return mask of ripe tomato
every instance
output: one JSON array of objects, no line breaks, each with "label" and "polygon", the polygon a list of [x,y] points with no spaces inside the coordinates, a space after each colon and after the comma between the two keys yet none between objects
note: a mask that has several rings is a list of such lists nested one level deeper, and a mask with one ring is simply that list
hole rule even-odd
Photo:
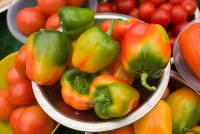
[{"label": "ripe tomato", "polygon": [[167,3],[165,2],[161,4],[160,4],[158,8],[161,8],[167,10],[169,13],[172,7],[172,4],[171,3]]},{"label": "ripe tomato", "polygon": [[179,4],[183,1],[181,0],[168,0],[166,1],[172,4]]},{"label": "ripe tomato", "polygon": [[46,29],[56,30],[57,29],[60,27],[60,23],[58,13],[57,12],[53,14],[47,19],[45,26]]},{"label": "ripe tomato", "polygon": [[124,127],[116,129],[111,131],[111,134],[134,134],[133,125],[131,124],[129,125],[128,125]]},{"label": "ripe tomato", "polygon": [[156,6],[160,5],[163,1],[164,0],[162,0],[146,0],[149,2],[153,3],[155,7]]},{"label": "ripe tomato", "polygon": [[26,74],[26,46],[24,45],[22,46],[20,47],[22,48],[20,48],[18,53],[15,59],[15,68],[18,73],[26,78],[27,77]]},{"label": "ripe tomato", "polygon": [[110,2],[110,4],[112,8],[112,12],[118,12],[117,2]]},{"label": "ripe tomato", "polygon": [[17,108],[11,104],[8,99],[8,89],[1,89],[0,92],[0,120],[9,120],[13,111]]},{"label": "ripe tomato", "polygon": [[177,5],[173,5],[173,6],[170,13],[171,15],[171,23],[173,24],[177,24],[182,22],[186,20],[187,16],[187,12],[183,6],[179,4],[175,4]]},{"label": "ripe tomato", "polygon": [[86,1],[87,0],[67,0],[67,5],[69,6],[73,6],[80,7],[84,6],[84,5]]},{"label": "ripe tomato", "polygon": [[176,40],[176,37],[169,37],[171,49],[172,53],[173,51],[174,44]]},{"label": "ripe tomato", "polygon": [[8,71],[6,75],[6,80],[9,86],[13,85],[12,84],[17,82],[21,80],[27,79],[27,77],[25,77],[19,74],[16,70],[15,66],[11,67]]},{"label": "ripe tomato", "polygon": [[187,21],[183,21],[185,22],[182,22],[176,25],[175,26],[173,29],[173,33],[175,36],[179,36],[178,35],[181,31],[189,22]]},{"label": "ripe tomato", "polygon": [[158,24],[159,24],[165,28],[167,28],[170,22],[171,18],[170,13],[166,10],[161,8],[157,8],[153,14],[152,14],[150,19],[151,23]]},{"label": "ripe tomato", "polygon": [[106,2],[102,2],[98,4],[97,8],[97,12],[112,12],[112,7],[110,3]]},{"label": "ripe tomato", "polygon": [[10,127],[13,133],[16,133],[16,128],[17,124],[16,124],[20,115],[21,114],[23,110],[24,110],[29,106],[21,106],[23,107],[19,107],[14,110],[11,115],[10,120]]},{"label": "ripe tomato", "polygon": [[54,121],[42,110],[40,106],[37,105],[35,106],[32,105],[23,110],[18,118],[17,122],[16,123],[16,132],[20,134],[50,134],[52,131],[54,127]]},{"label": "ripe tomato", "polygon": [[136,7],[132,9],[129,13],[130,16],[137,18],[139,18],[139,9]]},{"label": "ripe tomato", "polygon": [[150,20],[151,16],[156,9],[154,5],[150,2],[143,2],[139,7],[139,17],[144,21],[148,22]]},{"label": "ripe tomato", "polygon": [[127,14],[135,7],[136,7],[137,3],[135,0],[118,0],[117,3],[118,10],[120,13]]},{"label": "ripe tomato", "polygon": [[194,14],[196,9],[197,9],[197,4],[196,0],[183,0],[181,3],[181,4],[186,10],[188,14],[189,15],[190,15]]},{"label": "ripe tomato", "polygon": [[37,0],[37,3],[41,11],[45,14],[49,16],[56,12],[62,7],[67,5],[67,0]]},{"label": "ripe tomato", "polygon": [[42,28],[44,28],[45,23],[45,19],[43,15],[38,9],[30,7],[26,8],[24,8],[17,14],[16,21],[16,25],[19,31],[26,36],[28,36],[34,32],[36,32],[40,30]]},{"label": "ripe tomato", "polygon": [[11,85],[9,90],[8,91],[8,99],[10,102],[12,104],[16,106],[32,105],[31,104],[35,102],[36,102],[36,100],[33,92],[32,85],[30,80],[21,80],[16,83]]}]

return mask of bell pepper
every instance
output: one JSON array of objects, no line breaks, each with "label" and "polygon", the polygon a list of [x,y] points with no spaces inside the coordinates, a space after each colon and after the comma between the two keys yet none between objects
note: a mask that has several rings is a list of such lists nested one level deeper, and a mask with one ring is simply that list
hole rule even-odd
[{"label": "bell pepper", "polygon": [[73,67],[72,68],[68,68],[63,74],[61,77],[60,84],[61,82],[61,93],[65,103],[71,106],[75,109],[80,110],[87,110],[88,108],[85,103],[91,100],[90,93],[90,89],[89,91],[90,86],[93,81],[99,74],[100,73],[86,73],[82,72],[77,69]]},{"label": "bell pepper", "polygon": [[172,118],[172,134],[184,134],[182,130],[184,128],[190,128],[197,125],[200,121],[200,97],[196,92],[191,89],[187,87],[180,87],[173,92],[168,95],[165,100],[168,104],[170,106]]},{"label": "bell pepper", "polygon": [[90,87],[90,94],[92,98],[93,99],[85,104],[89,107],[95,107],[94,108],[95,112],[100,118],[105,119],[109,119],[115,117],[119,117],[123,116],[127,114],[137,106],[139,101],[140,96],[138,91],[134,88],[129,85],[122,82],[110,75],[100,75],[93,81]]},{"label": "bell pepper", "polygon": [[119,54],[120,48],[119,44],[113,39],[109,36],[111,35],[114,24],[114,19],[113,22],[111,26],[106,33],[102,31],[99,27],[95,26],[92,27],[85,31],[78,39],[76,44],[74,48],[74,51],[72,57],[72,62],[73,66],[84,72],[93,73],[97,72],[101,70],[110,64],[117,56]]},{"label": "bell pepper", "polygon": [[71,6],[65,6],[58,10],[58,14],[60,22],[60,24],[62,28],[64,33],[68,36],[73,39],[78,38],[84,31],[93,26],[94,26],[94,18],[95,12],[92,10],[88,8],[77,7]]},{"label": "bell pepper", "polygon": [[199,54],[200,48],[200,35],[196,33],[200,33],[200,22],[197,23],[195,23],[190,26],[184,31],[180,33],[178,40],[179,45],[181,53],[189,67],[194,74],[195,74],[198,79],[199,81],[200,79],[200,68],[199,70],[200,64],[200,52]]},{"label": "bell pepper", "polygon": [[195,126],[191,128],[184,128],[182,129],[184,134],[200,134],[200,126]]},{"label": "bell pepper", "polygon": [[[120,45],[122,41],[126,32],[134,23],[139,22],[140,22],[140,20],[136,18],[129,18],[126,20],[120,19],[116,20],[111,37],[116,40]],[[101,24],[101,28],[105,33],[111,25],[111,20],[107,20],[105,21]]]},{"label": "bell pepper", "polygon": [[134,74],[136,78],[141,78],[141,84],[146,88],[151,91],[157,90],[156,89],[156,87],[148,85],[146,80],[149,79],[154,79],[159,78],[170,60],[171,54],[171,48],[169,38],[165,30],[161,25],[157,24],[151,24],[140,22],[136,22],[138,23],[133,24],[128,30],[125,35],[121,45],[121,51],[122,63],[125,69],[129,72]]},{"label": "bell pepper", "polygon": [[39,32],[31,34],[28,38],[26,44],[26,73],[28,78],[33,81],[41,85],[45,85],[47,86],[52,85],[58,81],[66,68],[67,62],[72,53],[72,42],[70,38],[66,37],[66,35],[61,32],[53,30],[47,30],[43,29],[39,31]]},{"label": "bell pepper", "polygon": [[132,73],[127,72],[124,68],[121,61],[121,57],[119,54],[116,59],[109,65],[105,68],[100,71],[102,75],[103,74],[107,74],[111,75],[116,78],[119,79],[126,81],[129,85],[132,85],[134,81],[135,77]]},{"label": "bell pepper", "polygon": [[[169,105],[163,100],[160,100],[148,113],[141,118],[135,122],[133,124],[135,134],[172,134],[172,126],[171,113]],[[176,134],[178,134],[177,132]]]}]

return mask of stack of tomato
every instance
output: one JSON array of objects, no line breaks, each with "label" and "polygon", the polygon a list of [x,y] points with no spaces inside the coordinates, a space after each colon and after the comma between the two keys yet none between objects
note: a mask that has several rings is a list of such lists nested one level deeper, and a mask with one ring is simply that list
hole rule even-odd
[{"label": "stack of tomato", "polygon": [[55,29],[59,28],[60,24],[59,23],[59,19],[57,13],[58,9],[64,6],[75,6],[80,7],[84,5],[85,4],[85,0],[37,0],[37,4],[35,7],[31,7],[23,8],[18,14],[16,18],[16,25],[18,29],[23,35],[28,36],[34,32],[36,32],[40,30],[41,28],[50,29]]},{"label": "stack of tomato", "polygon": [[0,120],[6,121],[10,121],[10,129],[11,129],[13,133],[26,134],[34,134],[39,132],[42,134],[47,134],[51,133],[54,128],[54,120],[51,119],[42,109],[37,103],[34,95],[32,87],[31,80],[27,78],[25,68],[25,45],[23,45],[20,49],[16,56],[14,65],[9,69],[6,75],[6,80],[9,87],[4,89],[0,89]]},{"label": "stack of tomato", "polygon": [[175,39],[182,29],[185,26],[194,18],[194,14],[196,9],[197,9],[197,2],[194,0],[113,0],[110,2],[103,2],[99,3],[97,8],[97,12],[115,12],[129,15],[140,19],[146,22],[155,23],[162,25],[167,31],[171,41],[172,46],[172,48],[174,43]]}]

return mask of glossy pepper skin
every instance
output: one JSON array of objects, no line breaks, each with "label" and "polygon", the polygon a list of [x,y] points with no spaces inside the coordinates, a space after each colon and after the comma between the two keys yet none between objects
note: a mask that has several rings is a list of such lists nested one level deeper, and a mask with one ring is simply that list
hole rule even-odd
[{"label": "glossy pepper skin", "polygon": [[184,128],[182,129],[185,134],[200,134],[200,126],[195,126],[191,128]]},{"label": "glossy pepper skin", "polygon": [[200,96],[195,92],[191,89],[187,87],[183,87],[176,89],[176,90],[168,95],[165,100],[168,104],[170,106],[172,118],[172,134],[186,134],[181,130],[184,128],[190,128],[197,125],[200,121]]},{"label": "glossy pepper skin", "polygon": [[[123,19],[116,20],[113,30],[112,35],[111,33],[112,38],[116,40],[120,45],[122,41],[126,32],[134,23],[139,22],[140,22],[140,20],[136,18],[128,18],[127,20],[123,20]],[[101,28],[105,33],[109,28],[110,27],[112,22],[110,21],[112,20],[106,20],[106,21],[102,23]]]},{"label": "glossy pepper skin", "polygon": [[60,24],[62,28],[64,33],[68,36],[73,39],[78,38],[84,31],[93,26],[94,26],[94,18],[95,12],[92,10],[88,8],[75,7],[71,6],[65,6],[58,10],[58,14],[60,22]]},{"label": "glossy pepper skin", "polygon": [[135,122],[133,124],[135,134],[172,134],[172,124],[171,113],[169,105],[163,100],[160,100],[156,105],[156,106],[151,109],[148,113],[141,118]]},{"label": "glossy pepper skin", "polygon": [[67,104],[78,110],[87,110],[88,108],[85,103],[91,100],[90,93],[90,86],[93,81],[99,74],[100,73],[86,73],[82,72],[77,69],[73,67],[72,68],[68,68],[63,74],[60,81],[62,89],[61,88],[61,93],[64,100],[66,104]]},{"label": "glossy pepper skin", "polygon": [[151,91],[156,89],[157,88],[153,86],[149,86],[146,81],[148,79],[155,79],[161,76],[163,70],[167,65],[170,59],[171,55],[171,48],[169,39],[167,34],[165,30],[161,25],[157,24],[151,24],[140,22],[133,24],[128,30],[125,35],[121,45],[121,51],[122,63],[125,69],[129,72],[133,73],[136,77],[141,78],[141,82],[144,87]]},{"label": "glossy pepper skin", "polygon": [[95,26],[92,27],[87,30],[79,37],[75,46],[74,49],[72,57],[72,62],[73,66],[84,72],[90,73],[94,73],[99,71],[101,70],[110,64],[117,56],[119,54],[120,48],[119,44],[113,39],[110,36],[112,29],[114,25],[114,20],[112,24],[112,25],[108,31],[107,33],[103,32],[99,27]]},{"label": "glossy pepper skin", "polygon": [[95,79],[91,85],[90,90],[90,94],[92,98],[92,100],[86,103],[88,107],[89,106],[92,104],[94,104],[94,108],[95,112],[100,118],[105,119],[110,119],[110,118],[123,116],[125,115],[135,108],[138,104],[140,96],[137,90],[127,84],[123,83],[117,79],[112,76],[108,75],[100,75]]},{"label": "glossy pepper skin", "polygon": [[39,32],[31,34],[28,38],[26,44],[26,73],[28,78],[33,81],[41,85],[45,85],[47,86],[52,85],[58,81],[66,68],[67,62],[72,53],[72,42],[70,38],[66,37],[66,35],[58,31],[52,30],[47,30],[43,29],[39,31]]}]

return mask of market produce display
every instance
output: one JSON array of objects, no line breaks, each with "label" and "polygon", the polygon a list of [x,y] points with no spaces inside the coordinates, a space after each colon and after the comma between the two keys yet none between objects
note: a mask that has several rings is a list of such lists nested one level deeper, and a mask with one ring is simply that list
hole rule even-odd
[{"label": "market produce display", "polygon": [[[50,10],[44,7],[44,1],[38,0],[38,6],[33,8],[27,8],[28,12],[39,14],[41,25],[32,31],[23,31],[29,27],[21,27],[22,22],[16,21],[21,32],[27,36],[27,42],[20,49],[16,56],[14,65],[6,72],[6,80],[8,87],[4,88],[0,88],[0,108],[0,120],[6,121],[10,121],[10,127],[13,133],[35,133],[39,131],[43,134],[48,134],[53,132],[56,124],[53,119],[48,116],[38,104],[33,93],[31,82],[34,82],[40,86],[48,87],[59,83],[60,93],[64,102],[75,110],[85,111],[93,109],[98,118],[104,121],[108,121],[113,118],[122,118],[136,109],[140,106],[140,100],[143,96],[140,95],[139,89],[133,86],[135,79],[139,79],[141,84],[149,93],[157,90],[156,85],[151,85],[151,81],[159,79],[170,60],[171,54],[170,38],[175,37],[179,34],[178,25],[184,26],[189,23],[189,18],[193,15],[196,8],[196,2],[185,0],[181,2],[170,0],[164,2],[151,0],[137,2],[133,0],[118,0],[111,3],[100,3],[97,12],[104,12],[103,9],[100,9],[101,4],[117,5],[106,12],[118,12],[131,15],[133,16],[126,20],[119,19],[107,20],[103,22],[101,26],[96,26],[94,18],[95,13],[93,10],[76,6],[67,6],[67,1],[63,1]],[[189,87],[176,88],[173,92],[167,87],[163,96],[153,109],[144,116],[135,122],[127,126],[104,133],[113,134],[118,134],[124,132],[131,134],[144,134],[148,133],[159,134],[199,134],[200,112],[200,96]],[[190,55],[185,50],[190,48],[188,44],[197,36],[190,36],[195,34],[198,26],[194,27],[181,34],[179,39],[185,58],[189,60],[192,56],[198,59],[195,55]],[[142,9],[145,4],[151,4],[152,15],[145,16],[147,13],[140,14]],[[199,62],[188,62],[194,72],[199,76],[197,67]],[[56,26],[46,24],[53,14],[56,19]],[[131,14],[131,10],[140,5],[137,16]],[[165,17],[163,21],[159,23],[157,17],[161,14]],[[184,13],[179,19],[175,19],[178,11]],[[129,8],[123,6],[125,2],[129,2]],[[63,29],[57,32],[57,26]],[[199,44],[193,44],[195,49]],[[191,8],[184,6],[188,4]],[[170,10],[170,14],[165,12]],[[194,53],[194,50],[190,51]]]},{"label": "market produce display", "polygon": [[103,1],[98,3],[97,7],[96,12],[115,12],[129,15],[139,19],[146,22],[151,23],[159,24],[163,26],[167,32],[170,39],[172,48],[173,48],[174,42],[177,36],[183,28],[185,26],[192,20],[193,20],[195,11],[196,10],[198,5],[196,0],[112,0],[108,1]]}]

